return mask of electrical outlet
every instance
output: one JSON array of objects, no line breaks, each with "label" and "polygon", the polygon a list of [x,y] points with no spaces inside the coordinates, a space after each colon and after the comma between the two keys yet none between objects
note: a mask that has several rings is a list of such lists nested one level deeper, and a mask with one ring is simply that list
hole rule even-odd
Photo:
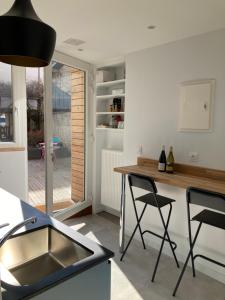
[{"label": "electrical outlet", "polygon": [[199,154],[196,152],[189,152],[189,160],[192,162],[197,162],[199,159]]}]

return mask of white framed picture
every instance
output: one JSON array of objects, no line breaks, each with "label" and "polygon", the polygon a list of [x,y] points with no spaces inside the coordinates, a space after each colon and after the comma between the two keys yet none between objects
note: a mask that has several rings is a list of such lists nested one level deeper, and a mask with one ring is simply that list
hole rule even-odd
[{"label": "white framed picture", "polygon": [[208,132],[212,131],[213,117],[213,109],[215,86],[215,79],[208,79],[206,80],[200,80],[183,82],[180,87],[179,107],[178,130],[186,132]]}]

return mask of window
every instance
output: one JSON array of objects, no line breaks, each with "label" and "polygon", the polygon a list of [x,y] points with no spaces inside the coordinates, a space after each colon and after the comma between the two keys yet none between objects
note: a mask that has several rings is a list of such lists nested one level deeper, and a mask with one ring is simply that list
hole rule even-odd
[{"label": "window", "polygon": [[14,140],[14,128],[13,107],[12,89],[11,80],[11,66],[7,64],[0,63],[0,142],[13,142]]},{"label": "window", "polygon": [[37,147],[39,143],[44,141],[44,119],[43,96],[43,68],[26,68],[26,80],[27,102],[27,119],[28,141],[28,155],[31,159],[36,151],[36,156],[38,152]]}]

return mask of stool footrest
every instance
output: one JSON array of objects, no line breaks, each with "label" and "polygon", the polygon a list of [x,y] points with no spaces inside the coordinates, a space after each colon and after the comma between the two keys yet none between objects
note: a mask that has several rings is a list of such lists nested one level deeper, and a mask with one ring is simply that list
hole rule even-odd
[{"label": "stool footrest", "polygon": [[[143,235],[146,233],[152,234],[153,235],[161,239],[164,239],[166,242],[170,242],[169,241],[166,237],[165,240],[164,237],[156,233],[149,230],[146,230],[142,232],[142,236]],[[172,246],[173,244],[173,246],[174,251],[177,247],[177,244],[175,242],[171,241]]]},{"label": "stool footrest", "polygon": [[199,257],[206,260],[218,265],[225,268],[225,264],[222,264],[222,263],[208,257],[200,254],[196,254],[193,258],[194,258],[194,260]]}]

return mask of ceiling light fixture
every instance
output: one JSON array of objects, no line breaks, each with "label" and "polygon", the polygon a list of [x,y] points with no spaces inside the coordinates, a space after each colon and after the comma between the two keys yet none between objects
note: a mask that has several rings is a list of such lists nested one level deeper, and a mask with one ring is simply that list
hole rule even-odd
[{"label": "ceiling light fixture", "polygon": [[150,25],[146,27],[148,28],[146,29],[152,30],[156,28],[156,26],[154,25]]},{"label": "ceiling light fixture", "polygon": [[27,67],[42,67],[47,66],[50,62],[55,48],[56,38],[56,33],[53,28],[41,21],[41,20],[37,15],[32,5],[31,0],[16,0],[8,12],[0,17],[0,26],[1,30],[0,41],[0,61],[9,64]]}]

